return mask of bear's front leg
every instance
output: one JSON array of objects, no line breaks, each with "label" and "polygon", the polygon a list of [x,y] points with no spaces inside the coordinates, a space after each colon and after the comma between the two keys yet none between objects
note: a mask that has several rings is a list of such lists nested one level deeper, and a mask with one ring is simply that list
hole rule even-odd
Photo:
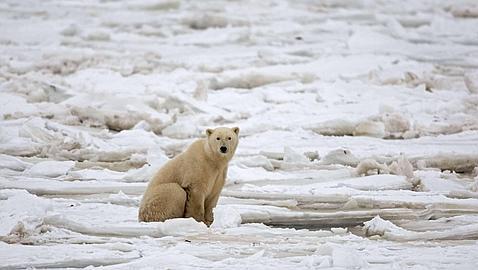
[{"label": "bear's front leg", "polygon": [[205,222],[207,226],[210,226],[214,221],[213,209],[216,207],[221,191],[224,185],[225,180],[227,173],[227,166],[216,180],[214,185],[213,190],[210,196],[206,198],[205,205],[205,218],[206,222]]},{"label": "bear's front leg", "polygon": [[219,199],[219,193],[217,193],[206,200],[205,205],[205,223],[208,227],[209,226],[213,223],[214,219],[213,214],[213,209],[216,207],[218,199]]},{"label": "bear's front leg", "polygon": [[205,222],[205,215],[204,202],[205,198],[204,193],[196,190],[189,190],[187,191],[188,197],[186,204],[185,215],[186,218],[191,217],[193,217],[196,221],[201,222]]},{"label": "bear's front leg", "polygon": [[205,223],[208,227],[212,224],[214,220],[213,213],[212,209],[208,208],[206,208],[205,211]]}]

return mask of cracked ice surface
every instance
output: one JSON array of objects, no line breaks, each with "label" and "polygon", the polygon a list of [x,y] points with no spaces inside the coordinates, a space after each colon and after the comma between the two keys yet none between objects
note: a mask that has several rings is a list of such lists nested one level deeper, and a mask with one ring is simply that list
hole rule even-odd
[{"label": "cracked ice surface", "polygon": [[[364,0],[342,1],[179,1],[175,0],[103,1],[1,1],[0,6],[0,248],[0,269],[28,268],[177,269],[478,269],[478,42],[478,7],[474,0],[444,1],[380,1]],[[216,219],[211,228],[190,219],[178,219],[160,223],[137,223],[137,207],[148,180],[155,171],[210,127],[224,125],[241,127],[241,137],[236,157],[231,161],[226,185],[214,213]]]}]

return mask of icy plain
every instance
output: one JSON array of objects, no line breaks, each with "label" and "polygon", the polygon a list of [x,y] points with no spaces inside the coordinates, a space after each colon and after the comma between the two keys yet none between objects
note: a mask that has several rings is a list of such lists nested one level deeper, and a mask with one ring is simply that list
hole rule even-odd
[{"label": "icy plain", "polygon": [[[0,2],[0,269],[39,268],[150,269],[478,269],[478,6],[475,0],[439,1],[385,1],[357,0],[289,1],[193,1],[155,0],[105,1],[8,0]],[[163,223],[138,223],[137,207],[149,178],[160,166],[213,126],[240,126],[240,143],[210,229],[190,219],[171,220]]]}]

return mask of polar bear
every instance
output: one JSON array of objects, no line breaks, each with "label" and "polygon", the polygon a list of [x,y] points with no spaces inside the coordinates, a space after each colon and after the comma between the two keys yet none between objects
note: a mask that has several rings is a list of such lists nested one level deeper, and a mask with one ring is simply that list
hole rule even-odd
[{"label": "polar bear", "polygon": [[197,140],[190,145],[187,150],[165,164],[154,176],[150,181],[140,204],[138,219],[145,222],[162,221],[173,218],[192,217],[199,222],[209,225],[213,222],[213,209],[216,205],[221,191],[224,185],[228,167],[228,163],[232,158],[237,148],[239,127],[230,128],[220,127],[206,130],[207,138]]}]

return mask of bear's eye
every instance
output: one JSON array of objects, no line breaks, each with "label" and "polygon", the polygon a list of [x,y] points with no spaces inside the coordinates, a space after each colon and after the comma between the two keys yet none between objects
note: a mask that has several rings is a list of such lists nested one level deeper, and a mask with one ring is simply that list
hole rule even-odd
[{"label": "bear's eye", "polygon": [[232,140],[232,138],[230,137],[228,137],[228,140]]},{"label": "bear's eye", "polygon": [[216,140],[220,140],[219,136],[218,138],[217,136]]}]

